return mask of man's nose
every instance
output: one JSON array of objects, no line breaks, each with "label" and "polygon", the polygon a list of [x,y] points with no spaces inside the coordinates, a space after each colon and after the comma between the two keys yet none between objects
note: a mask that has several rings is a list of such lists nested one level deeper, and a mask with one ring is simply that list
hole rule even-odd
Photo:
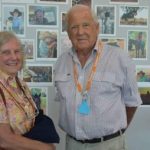
[{"label": "man's nose", "polygon": [[78,29],[78,34],[83,34],[84,30],[83,26],[79,26]]}]

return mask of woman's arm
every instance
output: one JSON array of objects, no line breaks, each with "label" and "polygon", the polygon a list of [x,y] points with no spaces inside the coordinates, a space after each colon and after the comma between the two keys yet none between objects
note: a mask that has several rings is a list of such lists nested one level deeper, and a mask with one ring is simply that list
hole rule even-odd
[{"label": "woman's arm", "polygon": [[11,129],[9,125],[7,124],[2,124],[1,122],[0,127],[0,149],[11,150],[55,150],[55,145],[51,144],[44,143],[39,141],[29,139],[20,135],[14,134]]}]

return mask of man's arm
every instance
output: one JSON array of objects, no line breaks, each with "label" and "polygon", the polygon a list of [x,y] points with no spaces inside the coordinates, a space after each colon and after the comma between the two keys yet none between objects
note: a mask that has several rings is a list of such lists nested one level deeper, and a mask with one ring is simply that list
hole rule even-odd
[{"label": "man's arm", "polygon": [[128,127],[131,122],[136,111],[137,107],[126,107],[127,121],[127,125]]}]

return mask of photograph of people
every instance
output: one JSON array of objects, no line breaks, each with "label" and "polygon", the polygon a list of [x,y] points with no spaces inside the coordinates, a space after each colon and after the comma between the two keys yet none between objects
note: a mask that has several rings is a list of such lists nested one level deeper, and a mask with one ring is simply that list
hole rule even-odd
[{"label": "photograph of people", "polygon": [[38,42],[37,57],[40,58],[56,58],[57,56],[57,33],[52,31],[38,31]]},{"label": "photograph of people", "polygon": [[115,27],[115,19],[116,13],[115,15],[116,9],[116,7],[114,6],[105,6],[97,5],[96,7],[96,11],[98,18],[101,29],[101,33],[99,34],[108,35],[115,35],[116,30]]},{"label": "photograph of people", "polygon": [[18,35],[22,36],[23,34],[24,36],[24,7],[17,7],[17,8],[13,6],[10,7],[9,5],[4,5],[6,6],[3,6],[3,30],[7,31],[11,31]]},{"label": "photograph of people", "polygon": [[28,8],[28,26],[42,26],[40,25],[44,26],[42,25],[47,26],[47,25],[56,26],[57,24],[57,7],[55,6],[51,6],[41,5],[43,6],[35,5],[29,5]]}]

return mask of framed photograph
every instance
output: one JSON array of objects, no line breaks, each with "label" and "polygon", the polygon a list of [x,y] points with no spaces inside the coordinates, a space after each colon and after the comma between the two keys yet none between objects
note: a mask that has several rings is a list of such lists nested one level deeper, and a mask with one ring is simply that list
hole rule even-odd
[{"label": "framed photograph", "polygon": [[67,27],[65,18],[66,16],[66,12],[61,12],[61,33],[63,34],[67,34]]},{"label": "framed photograph", "polygon": [[[2,9],[2,3],[0,1],[0,8]],[[1,12],[0,14],[0,24],[1,22]],[[2,12],[2,10],[0,11]]]},{"label": "framed photograph", "polygon": [[137,81],[140,86],[144,84],[144,85],[147,84],[150,86],[150,66],[146,65],[137,65],[136,68],[136,75]]},{"label": "framed photograph", "polygon": [[139,2],[139,0],[109,0],[111,4],[112,3],[122,3],[122,4],[126,3],[133,4],[131,3],[135,4],[138,4]]},{"label": "framed photograph", "polygon": [[126,45],[125,40],[124,38],[101,38],[101,41],[105,44],[111,45],[114,46],[119,47],[124,50],[125,50],[126,46],[124,45]]},{"label": "framed photograph", "polygon": [[119,25],[122,26],[140,27],[148,27],[148,21],[149,11],[148,7],[138,6],[139,7],[135,6],[120,6],[119,9]]},{"label": "framed photograph", "polygon": [[36,60],[45,60],[43,61],[48,60],[46,61],[51,60],[56,60],[56,59],[58,55],[58,30],[48,30],[45,29],[41,30],[37,30],[36,33],[36,43],[37,43]]},{"label": "framed photograph", "polygon": [[91,0],[71,0],[71,6],[73,6],[77,4],[81,4],[89,6],[91,9],[92,4]]},{"label": "framed photograph", "polygon": [[68,4],[68,0],[37,0],[37,3],[41,3],[54,4]]},{"label": "framed photograph", "polygon": [[114,36],[116,33],[115,22],[116,24],[116,7],[112,5],[111,6],[105,5],[96,5],[95,8],[96,14],[97,14],[100,26],[100,35],[105,36]]},{"label": "framed photograph", "polygon": [[11,31],[15,33],[16,34],[18,35],[16,36],[25,37],[25,19],[26,21],[25,16],[25,8],[24,6],[14,5],[3,5],[2,8],[2,30],[7,31]]},{"label": "framed photograph", "polygon": [[72,44],[68,36],[69,35],[62,35],[61,38],[60,51],[60,53],[62,53],[68,50],[72,47]]},{"label": "framed photograph", "polygon": [[11,2],[16,3],[27,3],[25,4],[30,3],[34,3],[36,1],[34,0],[2,0],[3,3],[13,3]]},{"label": "framed photograph", "polygon": [[127,36],[128,44],[127,42],[128,51],[129,55],[134,59],[147,59],[147,42],[148,44],[147,37],[147,31],[141,30],[130,30],[132,31],[128,31]]},{"label": "framed photograph", "polygon": [[150,105],[150,87],[140,87],[138,88],[140,95],[140,96],[142,100],[143,104],[141,105]]},{"label": "framed photograph", "polygon": [[42,86],[29,86],[31,93],[33,99],[38,109],[42,109],[45,115],[46,113],[48,116],[48,88],[46,87],[42,87],[44,86],[40,87]]},{"label": "framed photograph", "polygon": [[22,45],[25,58],[25,60],[31,62],[29,61],[34,61],[35,59],[35,46],[34,42],[35,44],[34,39],[21,39],[21,41]]},{"label": "framed photograph", "polygon": [[1,26],[1,20],[0,23],[0,31],[2,31]]},{"label": "framed photograph", "polygon": [[50,5],[28,5],[27,10],[28,10],[27,21],[27,25],[31,27],[33,26],[33,27],[37,26],[44,27],[54,27],[58,26],[58,6]]},{"label": "framed photograph", "polygon": [[41,85],[48,85],[52,84],[53,80],[53,66],[50,64],[28,64],[23,68],[22,72],[22,76],[24,81],[26,82],[33,83],[37,83]]}]

